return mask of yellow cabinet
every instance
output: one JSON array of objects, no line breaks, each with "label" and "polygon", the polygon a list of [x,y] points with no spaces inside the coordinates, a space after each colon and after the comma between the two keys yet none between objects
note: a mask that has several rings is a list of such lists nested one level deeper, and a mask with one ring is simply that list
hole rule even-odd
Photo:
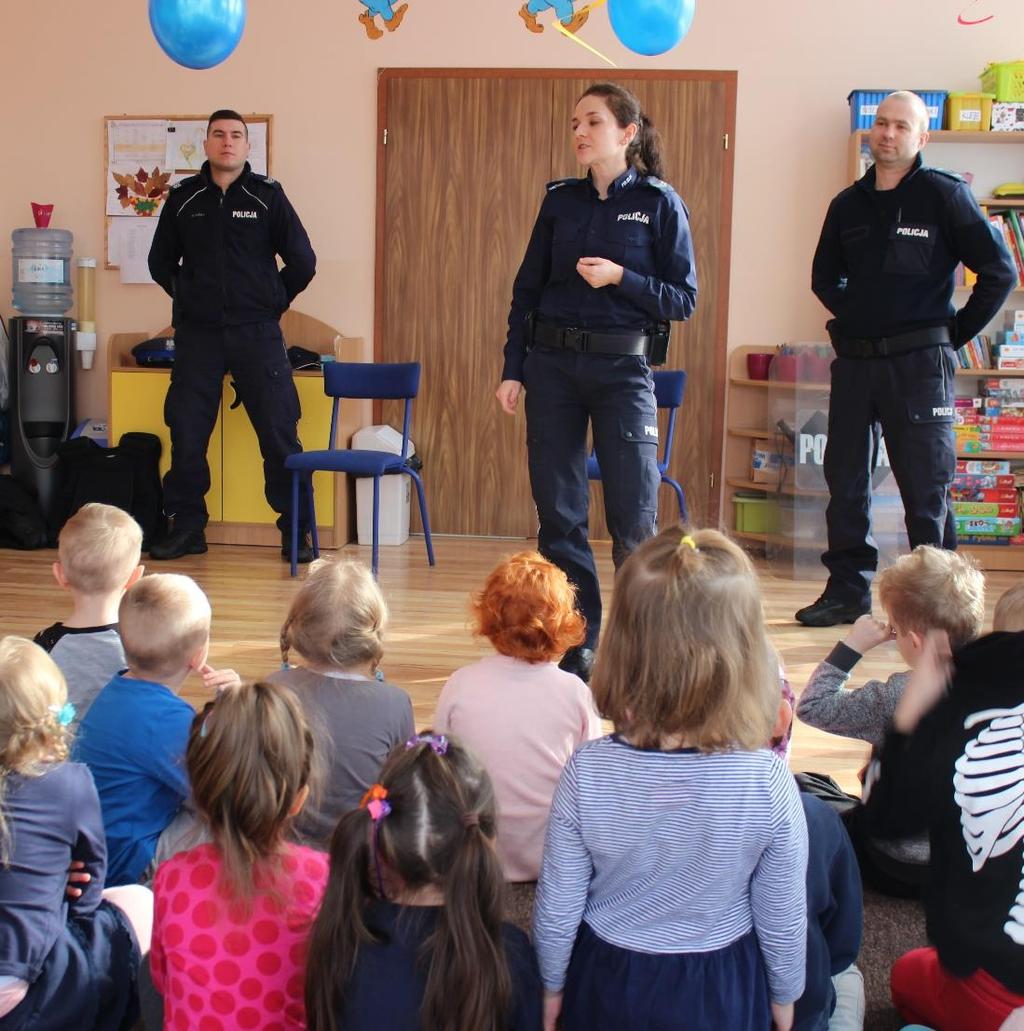
[{"label": "yellow cabinet", "polygon": [[[226,376],[220,412],[207,450],[212,482],[206,498],[210,519],[206,534],[209,543],[281,546],[276,524],[277,516],[265,501],[263,465],[256,436],[242,405],[232,408],[236,395]],[[110,390],[108,420],[110,440],[115,443],[125,431],[153,432],[162,441],[161,476],[170,466],[170,433],[163,420],[164,403],[170,380],[170,370],[137,368],[130,349],[150,334],[112,334],[108,348]],[[320,544],[327,548],[341,547],[354,537],[354,492],[347,476],[320,472],[313,476]],[[300,312],[288,311],[281,320],[286,341],[323,353],[333,352],[338,360],[359,361],[365,358],[362,339],[343,337],[332,327]],[[307,450],[326,448],[330,430],[332,402],[324,393],[320,372],[297,372],[295,378],[302,414],[298,427],[299,440]],[[337,436],[338,446],[347,446],[355,429],[370,416],[364,404],[346,401],[341,407]],[[167,336],[174,332],[169,326],[156,335]]]},{"label": "yellow cabinet", "polygon": [[[226,378],[221,413],[223,428],[223,520],[227,522],[266,524],[275,524],[277,515],[266,502],[263,490],[263,463],[256,436],[243,406],[238,403],[230,381]],[[326,448],[331,419],[331,403],[324,393],[322,375],[298,373],[295,378],[302,414],[298,427],[299,438],[304,448],[309,450]],[[334,521],[333,476],[325,471],[313,474],[318,526],[331,527]]]}]

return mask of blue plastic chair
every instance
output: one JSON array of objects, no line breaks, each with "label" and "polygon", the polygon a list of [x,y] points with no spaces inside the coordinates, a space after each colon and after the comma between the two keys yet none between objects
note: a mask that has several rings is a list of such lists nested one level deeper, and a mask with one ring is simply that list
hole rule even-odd
[{"label": "blue plastic chair", "polygon": [[[671,461],[673,442],[677,413],[683,401],[688,373],[682,370],[669,370],[667,371],[655,371],[653,375],[656,404],[659,409],[667,409],[669,413],[663,452],[657,463],[662,483],[670,486],[675,492],[678,503],[681,523],[688,523],[688,512],[684,491],[679,483],[666,474]],[[589,480],[600,481],[602,477],[596,454],[592,453],[588,456],[587,471]]]},{"label": "blue plastic chair", "polygon": [[[327,450],[305,451],[287,457],[285,464],[292,474],[291,576],[297,575],[298,514],[299,477],[306,477],[309,486],[310,523],[314,556],[319,556],[319,549],[312,482],[314,471],[346,473],[354,477],[373,477],[372,556],[371,568],[375,578],[378,570],[379,504],[380,479],[384,475],[407,474],[415,484],[424,531],[429,565],[436,565],[422,479],[408,463],[409,440],[412,403],[418,392],[421,368],[418,362],[384,364],[328,362],[323,365],[325,393],[334,399]],[[340,449],[333,446],[336,436],[339,408],[341,399],[405,400],[401,455],[373,450]]]}]

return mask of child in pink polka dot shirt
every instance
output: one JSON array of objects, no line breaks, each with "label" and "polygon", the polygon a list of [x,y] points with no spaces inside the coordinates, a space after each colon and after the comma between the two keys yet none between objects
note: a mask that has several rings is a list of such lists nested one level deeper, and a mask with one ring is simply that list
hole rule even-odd
[{"label": "child in pink polka dot shirt", "polygon": [[156,904],[150,963],[154,984],[164,998],[164,1029],[213,1031],[305,1029],[303,1001],[307,938],[327,882],[327,856],[285,840],[290,824],[307,797],[314,741],[295,695],[283,685],[257,683],[222,692],[192,728],[186,760],[196,805],[210,826],[213,842],[177,855],[159,867],[154,884]]}]

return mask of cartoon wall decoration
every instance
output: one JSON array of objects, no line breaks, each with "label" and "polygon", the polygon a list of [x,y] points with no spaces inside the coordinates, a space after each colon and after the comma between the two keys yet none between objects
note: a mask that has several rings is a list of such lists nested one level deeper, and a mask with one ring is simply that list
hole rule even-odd
[{"label": "cartoon wall decoration", "polygon": [[380,39],[385,33],[377,26],[376,17],[380,17],[384,27],[389,32],[393,32],[399,27],[408,8],[408,3],[403,3],[394,8],[389,0],[359,0],[360,4],[366,8],[358,17],[359,22],[363,25],[367,36],[370,40]]},{"label": "cartoon wall decoration", "polygon": [[551,10],[555,14],[550,23],[558,32],[582,46],[615,68],[615,62],[576,35],[594,9],[607,3],[611,25],[616,36],[623,45],[637,54],[652,56],[664,53],[679,44],[690,29],[695,11],[695,0],[594,0],[584,5],[581,0],[525,0],[517,11],[527,30],[536,34],[544,33],[545,27],[540,16]]},{"label": "cartoon wall decoration", "polygon": [[519,15],[523,20],[528,30],[535,33],[544,32],[544,27],[538,20],[537,15],[547,10],[554,10],[556,18],[567,31],[575,33],[586,23],[591,6],[582,6],[579,10],[575,10],[577,0],[529,0],[519,9]]},{"label": "cartoon wall decoration", "polygon": [[[645,56],[662,54],[676,46],[688,32],[694,16],[695,0],[521,0],[517,12],[526,30],[535,34],[542,34],[547,27],[541,17],[552,11],[551,27],[614,67],[616,63],[578,36],[594,9],[607,3],[611,26],[620,42],[635,53]],[[246,0],[149,0],[149,14],[152,31],[161,48],[176,63],[191,69],[206,69],[222,62],[232,53],[242,36],[246,19]],[[407,0],[396,4],[391,0],[356,0],[362,11],[356,16],[369,41],[379,40],[400,27],[409,7]]]}]

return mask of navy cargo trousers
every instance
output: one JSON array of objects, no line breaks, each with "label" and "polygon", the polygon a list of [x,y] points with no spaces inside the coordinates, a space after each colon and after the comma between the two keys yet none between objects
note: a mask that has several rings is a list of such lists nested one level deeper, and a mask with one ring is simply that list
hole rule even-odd
[{"label": "navy cargo trousers", "polygon": [[[206,450],[220,409],[224,374],[230,372],[237,397],[244,406],[257,437],[263,461],[266,501],[279,515],[277,526],[283,529],[290,526],[291,502],[291,477],[284,467],[286,457],[302,450],[296,431],[300,412],[299,401],[279,324],[275,320],[236,326],[175,329],[175,361],[163,414],[171,435],[171,466],[164,480],[164,509],[175,521],[176,529],[204,529],[209,518],[204,498],[211,484]],[[302,529],[308,528],[308,492],[300,485],[299,522]],[[224,465],[229,466],[233,456],[224,454]]]},{"label": "navy cargo trousers", "polygon": [[954,361],[951,346],[938,346],[887,357],[834,359],[832,366],[828,438],[824,459],[824,474],[831,495],[826,512],[829,548],[821,557],[830,574],[825,594],[853,604],[868,602],[879,555],[870,529],[871,481],[877,459],[879,427],[884,437],[890,464],[901,493],[910,545],[928,544],[952,549],[956,547],[955,523],[950,502],[950,489],[956,466],[956,450],[952,426],[954,415]]},{"label": "navy cargo trousers", "polygon": [[645,357],[596,354],[541,347],[529,351],[523,369],[530,481],[539,519],[538,547],[541,553],[564,571],[577,590],[577,605],[587,622],[585,646],[595,649],[600,631],[602,607],[599,582],[588,533],[589,496],[587,469],[587,431],[590,424],[595,452],[601,470],[606,518],[612,541],[612,552],[616,570],[635,547],[655,532],[659,483],[657,413],[650,370]]}]

